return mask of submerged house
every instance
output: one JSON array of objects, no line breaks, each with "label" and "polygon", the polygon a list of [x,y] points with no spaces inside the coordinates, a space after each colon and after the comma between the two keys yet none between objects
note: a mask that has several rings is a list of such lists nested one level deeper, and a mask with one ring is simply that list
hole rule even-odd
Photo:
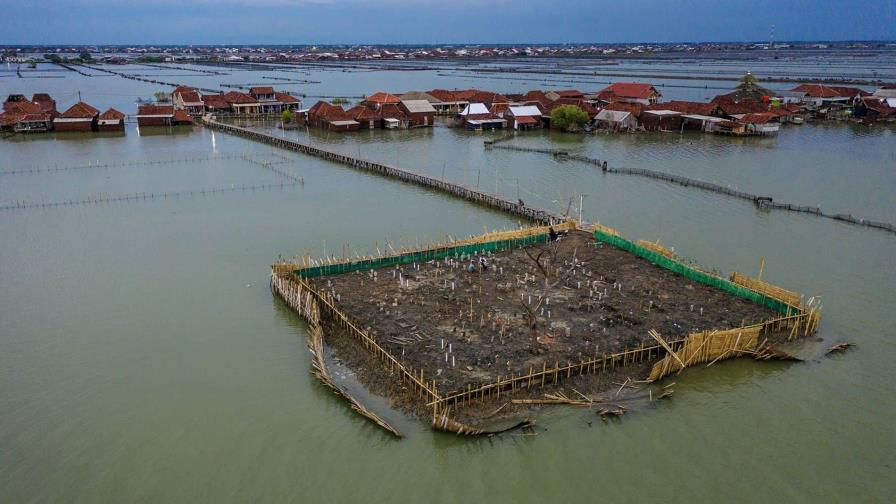
[{"label": "submerged house", "polygon": [[466,128],[475,130],[500,129],[505,127],[505,120],[490,112],[489,108],[483,103],[470,103],[457,115],[461,122]]},{"label": "submerged house", "polygon": [[173,106],[178,109],[183,110],[192,115],[202,115],[205,111],[205,103],[199,91],[194,88],[183,86],[179,86],[171,93]]},{"label": "submerged house", "polygon": [[401,99],[400,106],[407,117],[409,127],[433,126],[436,110],[429,100]]},{"label": "submerged house", "polygon": [[137,120],[138,126],[142,127],[153,126],[166,126],[189,125],[193,125],[193,119],[185,110],[177,109],[172,105],[143,105],[138,107]]},{"label": "submerged house", "polygon": [[341,106],[333,105],[324,101],[318,101],[315,105],[310,108],[307,113],[307,124],[334,132],[341,132],[358,131],[360,128],[360,123],[352,118]]},{"label": "submerged house", "polygon": [[469,104],[469,100],[459,97],[457,93],[452,91],[441,89],[434,89],[425,94],[435,98],[437,102],[431,102],[433,106],[439,114],[454,114],[458,113]]},{"label": "submerged house", "polygon": [[600,127],[615,131],[632,131],[636,129],[638,125],[638,121],[633,112],[622,110],[613,110],[605,108],[598,113],[595,119],[595,124]]},{"label": "submerged house", "polygon": [[643,127],[647,131],[677,131],[681,130],[682,124],[682,113],[678,111],[661,108],[651,108],[643,111],[640,116],[640,121]]},{"label": "submerged house", "polygon": [[125,128],[124,124],[125,114],[113,108],[110,108],[98,116],[97,126],[99,132],[124,132]]},{"label": "submerged house", "polygon": [[540,108],[534,105],[525,105],[523,106],[510,106],[504,116],[508,128],[518,130],[529,130],[541,127],[541,119],[542,113]]},{"label": "submerged house", "polygon": [[65,132],[82,132],[95,131],[97,128],[97,122],[100,111],[92,106],[84,102],[78,102],[57,117],[53,121],[53,125],[56,131]]}]

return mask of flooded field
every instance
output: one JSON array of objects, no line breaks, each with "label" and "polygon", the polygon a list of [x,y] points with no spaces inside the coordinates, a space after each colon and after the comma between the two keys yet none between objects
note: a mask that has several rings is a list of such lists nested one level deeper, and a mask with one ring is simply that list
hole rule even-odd
[{"label": "flooded field", "polygon": [[[0,500],[5,502],[238,501],[345,501],[364,496],[371,501],[502,501],[626,499],[636,487],[644,500],[730,500],[732,495],[749,495],[751,500],[884,502],[893,491],[896,398],[895,238],[885,233],[803,215],[762,211],[748,203],[693,189],[629,176],[603,174],[593,166],[534,153],[484,149],[482,140],[495,136],[439,127],[412,131],[375,131],[343,136],[305,129],[281,134],[456,181],[560,212],[576,207],[584,192],[583,217],[613,226],[632,238],[655,240],[702,264],[756,275],[764,258],[764,279],[808,295],[822,295],[825,317],[803,363],[731,361],[677,375],[674,400],[631,412],[620,422],[594,422],[594,413],[575,408],[534,411],[538,436],[469,440],[441,434],[386,407],[385,399],[356,392],[407,437],[398,442],[358,417],[311,376],[304,323],[269,292],[269,266],[279,256],[423,236],[465,235],[518,224],[516,219],[425,190],[199,127],[149,134],[128,123],[125,137],[38,135],[0,140],[0,206],[15,201],[60,201],[145,192],[152,198],[0,212]],[[628,167],[661,170],[869,218],[896,222],[896,128],[837,124],[786,126],[775,139],[736,139],[689,134],[583,136],[533,131],[510,141],[512,145],[562,148]],[[508,91],[535,88],[603,88],[597,83],[549,82],[542,74],[511,81],[456,71],[222,70],[223,75],[133,65],[114,68],[197,86],[262,82],[309,95],[357,96],[383,90],[471,87]],[[40,64],[36,73],[0,77],[0,94],[49,92],[64,109],[81,97],[101,109],[112,106],[128,114],[160,87],[115,76],[87,77]],[[867,65],[836,57],[825,60],[656,63],[670,70],[865,74]],[[667,99],[703,99],[722,90],[668,87],[661,90]],[[241,186],[278,185],[282,176],[262,166],[264,160],[304,181],[294,187],[236,190]],[[840,341],[856,342],[855,350],[831,357],[820,356],[825,348]],[[337,366],[332,370],[344,384],[354,383],[350,370]],[[265,77],[306,79],[320,84],[283,84]],[[688,81],[688,85],[725,87],[725,81]],[[879,60],[881,72],[893,70],[893,56]]]}]

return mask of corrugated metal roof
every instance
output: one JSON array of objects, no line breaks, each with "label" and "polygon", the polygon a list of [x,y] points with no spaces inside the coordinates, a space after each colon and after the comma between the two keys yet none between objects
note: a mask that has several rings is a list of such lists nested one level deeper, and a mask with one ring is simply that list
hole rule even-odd
[{"label": "corrugated metal roof", "polygon": [[632,114],[630,112],[622,111],[616,111],[604,109],[597,114],[596,119],[609,122],[620,122],[624,120]]},{"label": "corrugated metal roof", "polygon": [[402,100],[402,104],[407,108],[408,112],[413,113],[435,113],[436,111],[429,101],[425,100]]},{"label": "corrugated metal roof", "polygon": [[462,111],[460,115],[465,116],[470,115],[489,114],[488,108],[482,103],[471,103]]},{"label": "corrugated metal roof", "polygon": [[523,116],[541,116],[542,114],[540,110],[537,106],[530,105],[526,106],[513,106],[509,107],[510,112],[516,117]]}]

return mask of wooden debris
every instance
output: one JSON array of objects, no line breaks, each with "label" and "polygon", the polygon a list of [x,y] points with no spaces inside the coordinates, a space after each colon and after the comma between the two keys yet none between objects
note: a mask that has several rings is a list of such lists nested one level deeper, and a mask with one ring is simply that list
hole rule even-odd
[{"label": "wooden debris", "polygon": [[826,350],[825,355],[829,355],[829,354],[837,352],[841,352],[853,347],[856,346],[854,343],[848,342],[844,342],[833,345]]}]

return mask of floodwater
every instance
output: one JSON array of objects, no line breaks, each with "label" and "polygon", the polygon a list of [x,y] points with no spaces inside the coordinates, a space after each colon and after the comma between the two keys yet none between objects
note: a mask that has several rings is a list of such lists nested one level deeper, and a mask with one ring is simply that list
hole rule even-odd
[{"label": "floodwater", "polygon": [[[896,332],[892,311],[896,301],[896,236],[800,214],[760,211],[748,203],[697,190],[629,176],[603,174],[593,166],[532,153],[482,148],[485,135],[438,127],[430,130],[365,132],[343,136],[304,131],[281,133],[526,200],[528,204],[575,212],[584,192],[583,216],[615,227],[631,238],[656,239],[705,265],[755,275],[764,257],[764,279],[823,299],[824,315],[818,341],[808,342],[805,363],[730,361],[677,375],[673,399],[605,424],[585,409],[555,409],[536,414],[538,436],[470,440],[437,433],[368,399],[407,436],[398,442],[362,419],[311,378],[304,323],[269,293],[269,263],[302,250],[338,253],[345,244],[371,248],[387,239],[435,238],[517,225],[516,219],[438,194],[205,129],[141,132],[129,124],[126,137],[48,135],[0,140],[0,172],[52,167],[53,171],[0,174],[0,206],[17,201],[50,202],[148,192],[147,200],[0,211],[0,502],[328,501],[591,501],[785,501],[886,502],[895,490]],[[696,135],[575,136],[533,131],[508,143],[563,148],[609,161],[610,165],[659,169],[867,218],[896,222],[896,128],[809,124],[786,127],[777,138],[744,140]],[[338,72],[228,71],[222,76],[134,66],[125,69],[187,84],[278,82],[262,77],[301,78],[322,83],[282,87],[311,94],[353,95],[388,89],[478,86],[503,91],[521,89],[519,82],[441,76],[434,72]],[[42,67],[29,78],[0,77],[0,95],[49,91],[64,109],[78,99],[132,113],[136,96],[149,97],[159,86],[113,77],[86,77]],[[240,186],[279,185],[283,178],[259,164],[266,161],[303,179],[303,185],[240,191]],[[858,345],[845,354],[823,357],[824,348],[845,340]],[[696,98],[688,88],[668,88],[667,98]]]}]

